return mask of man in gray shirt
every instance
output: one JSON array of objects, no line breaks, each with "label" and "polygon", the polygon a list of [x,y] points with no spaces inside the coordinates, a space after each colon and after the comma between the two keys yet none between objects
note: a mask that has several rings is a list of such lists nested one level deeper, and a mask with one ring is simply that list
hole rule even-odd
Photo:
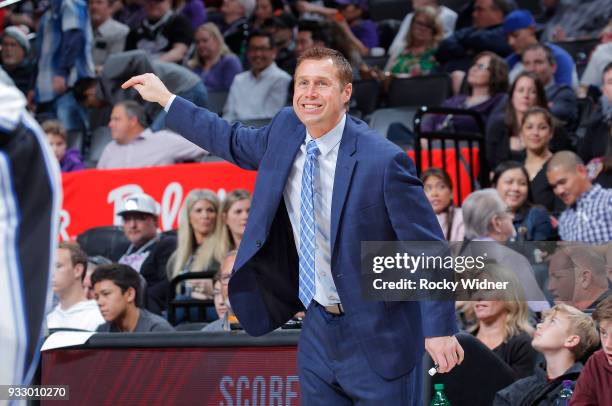
[{"label": "man in gray shirt", "polygon": [[103,317],[106,322],[97,327],[97,332],[161,332],[174,331],[173,327],[163,318],[148,311],[138,305],[140,298],[145,293],[141,291],[141,280],[139,274],[129,266],[122,264],[101,265],[91,276],[91,282],[95,293],[95,297]]}]

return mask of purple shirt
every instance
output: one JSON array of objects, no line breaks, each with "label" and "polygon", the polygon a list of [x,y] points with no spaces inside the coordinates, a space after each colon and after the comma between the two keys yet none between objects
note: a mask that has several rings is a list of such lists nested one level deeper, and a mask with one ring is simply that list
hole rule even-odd
[{"label": "purple shirt", "polygon": [[[455,131],[468,132],[479,132],[478,126],[472,117],[468,116],[459,116],[448,118],[444,115],[434,115],[430,114],[423,120],[422,131],[437,131],[441,130],[446,126],[452,125]],[[491,113],[505,96],[503,93],[498,93],[481,103],[472,106],[468,109],[478,112],[482,117],[485,128]],[[443,102],[442,107],[457,108],[461,108],[465,109],[465,103],[468,95],[458,95],[448,99]],[[449,120],[453,121],[450,124]]]},{"label": "purple shirt", "polygon": [[211,67],[207,72],[203,71],[201,67],[192,70],[201,77],[208,91],[228,91],[235,76],[239,73],[243,71],[239,58],[235,55],[231,54],[222,56],[216,64]]},{"label": "purple shirt", "polygon": [[379,43],[377,28],[376,24],[371,20],[362,20],[356,26],[351,26],[351,30],[356,37],[363,43],[363,45],[369,48],[377,47]]},{"label": "purple shirt", "polygon": [[207,13],[202,0],[187,0],[182,9],[179,13],[190,21],[194,30],[207,21]]},{"label": "purple shirt", "polygon": [[63,158],[60,162],[61,172],[71,172],[85,169],[81,155],[77,149],[71,148],[66,151]]}]

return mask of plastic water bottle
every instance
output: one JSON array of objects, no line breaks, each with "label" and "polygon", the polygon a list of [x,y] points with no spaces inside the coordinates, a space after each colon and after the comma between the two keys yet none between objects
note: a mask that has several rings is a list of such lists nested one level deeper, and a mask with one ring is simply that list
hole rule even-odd
[{"label": "plastic water bottle", "polygon": [[555,402],[555,406],[567,406],[570,404],[570,400],[573,394],[572,385],[573,387],[573,382],[570,380],[564,380],[562,383],[562,388],[559,394],[559,396]]},{"label": "plastic water bottle", "polygon": [[451,406],[450,403],[444,393],[444,384],[438,383],[439,384],[434,384],[434,388],[435,392],[430,403],[430,406]]}]

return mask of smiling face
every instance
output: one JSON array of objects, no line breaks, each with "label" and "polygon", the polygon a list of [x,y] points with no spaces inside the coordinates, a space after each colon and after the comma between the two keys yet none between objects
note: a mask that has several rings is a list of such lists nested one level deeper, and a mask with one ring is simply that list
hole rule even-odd
[{"label": "smiling face", "polygon": [[313,138],[317,138],[327,133],[339,123],[346,110],[346,106],[350,99],[352,91],[352,84],[348,83],[343,85],[340,80],[337,69],[330,57],[320,60],[308,59],[301,62],[295,71],[295,82],[293,102],[293,107],[300,120]]},{"label": "smiling face", "polygon": [[217,211],[212,203],[206,200],[200,200],[195,202],[189,212],[189,222],[195,234],[197,234],[202,237],[206,237],[214,231],[217,217]]},{"label": "smiling face", "polygon": [[519,78],[514,89],[512,96],[512,103],[516,111],[520,113],[524,113],[531,107],[535,106],[537,103],[537,92],[536,85],[533,79],[524,76]]},{"label": "smiling face", "polygon": [[556,65],[551,65],[549,61],[545,50],[541,48],[527,50],[523,53],[522,60],[525,71],[532,72],[536,74],[541,82],[546,86],[553,81],[556,70]]},{"label": "smiling face", "polygon": [[424,183],[424,191],[435,213],[439,214],[445,210],[451,204],[453,196],[452,195],[452,191],[443,180],[436,176],[429,176]]},{"label": "smiling face", "polygon": [[497,182],[496,188],[500,196],[509,208],[514,212],[521,207],[527,199],[528,191],[528,181],[522,169],[518,168],[511,168],[502,173]]},{"label": "smiling face", "polygon": [[274,61],[276,57],[276,50],[270,42],[270,38],[265,36],[255,36],[250,39],[247,51],[247,55],[253,74],[256,76],[271,65]]},{"label": "smiling face", "polygon": [[535,114],[530,114],[525,120],[520,133],[522,139],[525,146],[526,150],[539,154],[548,149],[551,140],[553,135],[553,131],[544,114],[540,113]]}]

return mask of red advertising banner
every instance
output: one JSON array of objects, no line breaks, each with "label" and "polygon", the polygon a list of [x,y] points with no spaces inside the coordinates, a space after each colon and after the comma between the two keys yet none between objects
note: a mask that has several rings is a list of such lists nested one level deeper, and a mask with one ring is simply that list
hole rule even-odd
[{"label": "red advertising banner", "polygon": [[168,166],[133,169],[109,170],[88,170],[63,174],[63,207],[60,224],[60,240],[73,240],[79,234],[93,227],[120,224],[120,218],[114,215],[119,203],[129,193],[143,192],[152,196],[159,205],[159,226],[162,231],[176,228],[179,211],[187,194],[193,189],[200,188],[211,189],[223,197],[225,193],[237,188],[242,188],[252,191],[254,187],[256,172],[243,170],[226,162],[216,162],[212,163],[184,164]]}]

